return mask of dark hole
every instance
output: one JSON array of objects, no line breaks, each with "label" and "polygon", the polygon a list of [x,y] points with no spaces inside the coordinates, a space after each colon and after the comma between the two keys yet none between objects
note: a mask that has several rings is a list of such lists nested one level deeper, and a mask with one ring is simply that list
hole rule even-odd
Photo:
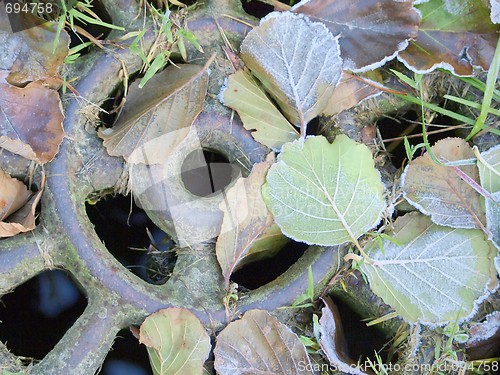
[{"label": "dark hole", "polygon": [[52,349],[83,312],[87,304],[86,298],[77,285],[65,271],[59,270],[53,270],[44,272],[17,287],[13,292],[2,297],[0,305],[0,338],[15,355],[42,360]]},{"label": "dark hole", "polygon": [[252,290],[256,289],[274,280],[283,273],[301,257],[309,246],[303,243],[293,241],[289,241],[274,257],[255,262],[247,265],[238,270],[232,275],[231,280],[247,289]]},{"label": "dark hole", "polygon": [[[402,116],[395,118],[386,118],[379,120],[377,124],[383,140],[388,140],[388,142],[384,142],[387,149],[391,156],[392,163],[398,168],[402,166],[403,162],[407,157],[403,139],[406,134],[410,145],[416,145],[423,142],[422,134],[422,123],[419,121],[420,117],[415,111],[410,111]],[[451,119],[445,116],[436,116],[433,121],[433,124],[427,128],[427,132],[443,129],[444,126],[448,126],[453,124]],[[454,135],[455,134],[451,131],[432,134],[428,134],[428,139],[431,146],[437,141]],[[420,156],[426,149],[420,149],[414,154],[413,158]]]},{"label": "dark hole", "polygon": [[[151,284],[161,284],[167,281],[169,275],[175,264],[176,256],[174,252],[169,250],[174,247],[171,239],[155,225],[142,209],[137,206],[129,196],[118,195],[112,198],[103,198],[93,205],[87,203],[86,208],[88,217],[94,225],[96,233],[105,244],[110,253],[124,266],[137,276]],[[153,245],[148,233],[148,229],[153,239]]]},{"label": "dark hole", "polygon": [[274,10],[273,6],[260,2],[256,0],[241,0],[244,11],[249,14],[260,19],[270,13]]},{"label": "dark hole", "polygon": [[188,154],[181,167],[181,178],[184,184],[185,188],[195,195],[201,197],[207,197],[218,193],[228,186],[237,175],[239,171],[237,167],[232,165],[226,157],[219,152],[205,149],[198,149]]},{"label": "dark hole", "polygon": [[[307,128],[306,135],[316,135],[320,134],[321,127],[320,124],[319,117],[317,117],[313,119],[307,124]],[[299,131],[300,131],[300,129],[296,129]]]},{"label": "dark hole", "polygon": [[367,327],[366,322],[362,321],[362,318],[346,304],[340,300],[333,297],[332,299],[337,307],[339,312],[345,338],[349,353],[349,357],[355,361],[360,360],[360,363],[364,363],[366,358],[369,358],[377,364],[374,354],[376,350],[385,364],[387,360],[387,353],[379,350],[387,343],[388,339],[385,335],[374,326]]},{"label": "dark hole", "polygon": [[150,366],[146,347],[137,340],[128,329],[126,329],[119,332],[111,349],[104,361],[102,367],[101,375],[149,375],[153,374]]},{"label": "dark hole", "polygon": [[[107,27],[86,22],[86,24],[74,18],[74,25],[82,28],[94,37],[100,40],[104,40],[110,33],[112,30]],[[93,12],[99,17],[101,21],[111,24],[113,23],[111,17],[102,4],[98,1],[92,1],[92,7],[89,9]],[[90,40],[86,37],[73,31],[70,27],[66,27],[66,31],[69,33],[71,40],[70,44],[70,48],[74,47],[81,44],[89,41]],[[89,52],[90,48],[86,47],[78,52],[83,55]],[[88,16],[92,18],[92,16],[84,12],[81,12]]]},{"label": "dark hole", "polygon": [[124,96],[123,88],[121,87],[110,95],[112,96],[105,100],[101,106],[102,111],[100,111],[99,116],[100,121],[102,126],[108,128],[112,127],[117,118],[119,107],[121,103]]}]

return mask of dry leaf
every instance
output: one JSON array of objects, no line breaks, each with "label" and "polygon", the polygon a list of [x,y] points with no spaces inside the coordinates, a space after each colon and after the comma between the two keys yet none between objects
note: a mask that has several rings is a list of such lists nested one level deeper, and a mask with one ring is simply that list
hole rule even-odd
[{"label": "dry leaf", "polygon": [[312,375],[312,366],[304,346],[296,335],[288,327],[281,323],[267,312],[262,310],[249,310],[240,320],[230,323],[217,337],[217,343],[214,350],[215,358],[214,366],[217,372],[222,375],[247,375],[251,374],[268,375],[284,374],[289,375]]},{"label": "dry leaf", "polygon": [[323,299],[325,306],[322,310],[322,315],[319,322],[320,324],[320,338],[319,343],[322,349],[333,368],[348,374],[364,375],[367,374],[357,368],[357,363],[349,357],[348,352],[347,344],[340,319],[340,315],[337,308],[329,296]]},{"label": "dry leaf", "polygon": [[252,248],[255,243],[265,231],[271,228],[273,220],[263,200],[261,193],[261,188],[264,183],[267,172],[274,161],[274,154],[270,153],[265,162],[255,164],[249,177],[239,179],[227,192],[225,199],[219,206],[224,214],[221,231],[216,244],[216,252],[218,261],[222,269],[226,287],[229,287],[231,274],[245,261],[257,253],[261,253],[267,249],[261,245],[256,248]]},{"label": "dry leaf", "polygon": [[372,81],[366,79],[362,79],[352,74],[346,72],[342,72],[341,80],[335,89],[326,106],[323,111],[323,115],[332,116],[338,114],[359,104],[365,100],[379,95],[383,92],[380,87],[380,85]]},{"label": "dry leaf", "polygon": [[[415,159],[406,167],[401,179],[404,196],[409,202],[423,213],[431,216],[433,223],[449,226],[456,228],[482,228],[479,222],[484,223],[485,219],[484,213],[480,203],[480,194],[459,176],[452,167],[436,164],[428,153]],[[446,138],[436,143],[431,149],[437,158],[449,161],[454,161],[475,158],[471,148],[462,138]],[[479,182],[479,173],[476,165],[466,165],[458,167],[474,181]]]},{"label": "dry leaf", "polygon": [[339,42],[345,69],[357,71],[367,71],[381,66],[387,61],[395,57],[398,52],[404,50],[408,44],[408,41],[416,36],[420,19],[418,14],[413,7],[413,2],[409,0],[305,0],[296,5],[293,10],[307,15],[311,20],[324,23],[334,35],[340,34]]},{"label": "dry leaf", "polygon": [[57,32],[57,23],[53,22],[48,22],[13,33],[11,29],[11,22],[18,22],[22,24],[34,24],[34,16],[29,13],[7,14],[5,10],[5,6],[0,6],[0,52],[0,71],[4,70],[8,72],[7,81],[13,85],[20,86],[28,82],[47,79],[58,75],[58,71],[64,60],[68,52],[70,39],[66,31],[63,29],[59,35],[59,42],[53,53],[53,45]]},{"label": "dry leaf", "polygon": [[23,88],[16,87],[5,81],[7,73],[0,71],[0,147],[4,148],[11,152],[42,164],[51,161],[57,153],[64,136],[63,125],[64,116],[59,95],[56,91],[48,88],[39,82],[32,82]]},{"label": "dry leaf", "polygon": [[188,134],[191,125],[203,108],[208,82],[208,69],[215,56],[212,56],[205,66],[188,64],[172,65],[159,73],[140,90],[138,81],[134,82],[130,87],[126,103],[120,116],[113,127],[100,131],[99,136],[104,140],[104,144],[109,154],[115,156],[122,156],[131,164],[143,163],[148,165],[164,163],[172,149]]},{"label": "dry leaf", "polygon": [[241,48],[241,57],[245,63],[274,98],[288,120],[293,124],[305,130],[305,125],[312,119],[321,113],[340,78],[342,63],[337,38],[333,36],[323,24],[312,22],[304,16],[288,12],[282,13],[273,12],[261,20],[260,25],[252,30],[243,41]]},{"label": "dry leaf", "polygon": [[408,68],[419,73],[427,73],[439,67],[448,69],[459,75],[472,75],[474,66],[479,66],[486,70],[488,70],[494,55],[498,37],[499,26],[490,23],[490,11],[488,5],[488,0],[430,0],[415,6],[422,14],[422,20],[416,40],[412,41],[407,49],[401,52],[398,57]]},{"label": "dry leaf", "polygon": [[42,180],[42,185],[39,192],[33,195],[22,182],[15,179],[0,170],[0,237],[10,237],[20,233],[30,231],[35,228],[35,210],[43,192],[44,176]]}]

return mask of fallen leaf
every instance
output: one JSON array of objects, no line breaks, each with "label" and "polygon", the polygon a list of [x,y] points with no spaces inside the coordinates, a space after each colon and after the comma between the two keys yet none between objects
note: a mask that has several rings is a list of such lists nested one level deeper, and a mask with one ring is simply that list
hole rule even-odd
[{"label": "fallen leaf", "polygon": [[260,87],[254,78],[246,71],[240,70],[228,77],[228,85],[223,94],[223,103],[229,107],[237,111],[246,129],[252,131],[252,135],[257,141],[274,150],[279,150],[285,143],[290,142],[298,138],[299,134],[296,130],[281,113],[275,106]]},{"label": "fallen leaf", "polygon": [[395,57],[398,52],[406,48],[409,40],[416,37],[420,18],[417,11],[413,8],[413,2],[408,0],[305,0],[296,5],[292,10],[307,15],[310,19],[324,23],[334,35],[340,35],[339,42],[345,70],[365,71],[374,69],[381,66],[387,61]]},{"label": "fallen leaf", "polygon": [[270,229],[273,224],[273,220],[263,200],[261,193],[261,188],[264,183],[267,172],[274,161],[274,154],[270,153],[265,162],[255,164],[248,178],[241,178],[228,190],[224,199],[219,206],[224,215],[221,228],[221,232],[216,242],[216,253],[225,281],[226,288],[229,287],[231,274],[242,264],[247,263],[257,252],[261,257],[266,248],[261,244],[257,247],[252,247],[266,230]]},{"label": "fallen leaf", "polygon": [[149,80],[144,87],[140,90],[138,80],[131,84],[125,105],[120,116],[113,127],[99,131],[99,135],[104,141],[104,145],[111,156],[123,156],[130,164],[160,164],[165,161],[172,150],[188,133],[193,122],[202,110],[207,90],[209,73],[208,69],[215,56],[212,56],[205,66],[187,64],[171,65],[161,72],[155,75],[155,79]]},{"label": "fallen leaf", "polygon": [[490,18],[492,22],[496,24],[500,23],[500,0],[490,0],[490,5],[491,9]]},{"label": "fallen leaf", "polygon": [[352,74],[343,71],[340,81],[329,100],[322,114],[324,115],[331,116],[338,114],[359,104],[365,100],[379,95],[383,92],[380,85],[372,81],[366,79],[362,79]]},{"label": "fallen leaf", "polygon": [[[460,228],[481,228],[480,223],[485,223],[485,217],[480,201],[480,194],[459,176],[452,167],[436,164],[427,152],[425,155],[418,157],[409,163],[401,177],[401,183],[404,196],[410,204],[426,215],[431,216],[432,221],[437,224]],[[436,157],[448,161],[456,161],[475,158],[471,148],[462,138],[447,138],[437,142],[431,148]],[[479,183],[478,168],[474,165],[465,165],[458,168],[474,180]]]},{"label": "fallen leaf", "polygon": [[275,164],[270,169],[267,175],[267,182],[263,187],[263,197],[275,220],[285,235],[297,241],[327,246],[340,244],[353,241],[377,225],[386,206],[383,195],[384,189],[379,173],[375,168],[371,152],[365,145],[357,143],[344,135],[338,135],[331,145],[323,136],[302,139],[285,145]]},{"label": "fallen leaf", "polygon": [[159,311],[147,317],[140,328],[140,342],[146,346],[150,360],[151,366],[155,375],[166,375],[170,374],[187,375],[203,374],[203,364],[208,358],[211,348],[210,339],[203,326],[193,313],[186,309],[180,308],[167,308]]},{"label": "fallen leaf", "polygon": [[260,25],[252,30],[242,42],[241,51],[241,58],[276,101],[287,119],[293,124],[300,127],[304,130],[307,123],[322,112],[340,78],[342,63],[337,38],[333,36],[323,24],[312,22],[303,16],[287,12],[281,13],[273,12],[261,20]]},{"label": "fallen leaf", "polygon": [[495,311],[486,316],[484,322],[471,324],[468,333],[470,337],[466,344],[466,352],[468,360],[478,360],[484,358],[490,358],[498,356],[498,350],[500,347],[500,311]]},{"label": "fallen leaf", "polygon": [[305,348],[295,333],[264,310],[249,310],[240,320],[230,323],[217,337],[217,342],[214,350],[215,358],[214,366],[217,372],[222,375],[247,375],[251,374],[268,375],[284,374],[289,375],[302,374],[313,374],[311,364]]},{"label": "fallen leaf", "polygon": [[459,2],[450,0],[428,0],[415,6],[422,14],[422,19],[416,40],[410,42],[409,47],[397,56],[408,68],[418,73],[427,73],[439,67],[448,69],[458,75],[472,75],[474,66],[478,66],[488,70],[494,55],[500,28],[490,22],[490,11],[488,5],[488,0],[463,0]]},{"label": "fallen leaf", "polygon": [[32,82],[23,88],[18,88],[5,81],[7,73],[0,71],[0,147],[4,148],[11,152],[42,164],[51,161],[57,153],[64,136],[63,125],[63,116],[61,101],[58,92],[50,89],[39,82]]},{"label": "fallen leaf", "polygon": [[[5,6],[0,6],[0,49],[2,52],[0,55],[0,71],[4,70],[8,72],[7,81],[12,84],[18,86],[23,86],[28,82],[42,80],[52,77],[58,76],[58,71],[68,53],[70,38],[66,31],[62,30],[58,36],[59,40],[54,53],[53,50],[54,41],[57,35],[57,23],[53,22],[48,22],[13,33],[11,27],[11,22],[28,23],[33,23],[36,17],[29,13],[12,14],[8,15],[5,10]],[[10,21],[12,17],[20,19]]]},{"label": "fallen leaf", "polygon": [[322,308],[322,315],[319,321],[320,329],[319,327],[320,337],[319,344],[333,368],[348,374],[363,375],[367,374],[357,368],[357,363],[349,357],[348,352],[347,343],[344,334],[339,312],[332,300],[328,296],[322,300],[326,306]]},{"label": "fallen leaf", "polygon": [[28,190],[24,184],[20,181],[11,177],[7,174],[0,170],[0,237],[11,237],[20,233],[30,231],[35,228],[35,210],[41,198],[44,186],[44,176],[42,179],[42,184],[40,190],[35,194]]},{"label": "fallen leaf", "polygon": [[491,234],[491,239],[500,250],[500,144],[480,154],[480,157],[477,163],[481,184],[482,187],[492,194],[490,197],[483,197],[480,199],[484,199],[485,203],[486,227]]},{"label": "fallen leaf", "polygon": [[493,259],[497,251],[481,230],[473,229],[461,229],[438,226],[427,217],[417,212],[413,212],[397,219],[394,224],[394,229],[388,234],[398,240],[398,244],[384,238],[381,249],[375,239],[364,248],[371,261],[364,261],[360,267],[367,277],[372,291],[379,296],[407,321],[412,322],[419,321],[426,324],[437,324],[464,319],[474,313],[476,306],[484,295],[496,287],[496,273],[494,268]]}]

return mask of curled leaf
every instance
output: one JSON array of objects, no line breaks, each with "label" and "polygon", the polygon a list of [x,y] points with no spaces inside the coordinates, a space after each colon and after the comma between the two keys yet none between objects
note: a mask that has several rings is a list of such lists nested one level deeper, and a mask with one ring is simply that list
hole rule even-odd
[{"label": "curled leaf", "polygon": [[[433,223],[459,228],[480,228],[485,219],[483,210],[480,201],[480,194],[469,184],[460,177],[452,167],[438,164],[432,160],[428,153],[415,159],[406,167],[401,179],[404,197],[421,212],[431,216]],[[446,138],[438,142],[430,148],[439,161],[456,161],[475,158],[471,148],[462,138]],[[479,181],[478,168],[474,165],[463,165],[458,168],[477,183]]]},{"label": "curled leaf", "polygon": [[140,343],[146,345],[152,368],[155,375],[179,374],[180,375],[194,375],[203,373],[203,365],[209,355],[211,348],[210,339],[203,326],[199,320],[188,310],[180,308],[167,308],[159,311],[147,317],[140,328]]},{"label": "curled leaf", "polygon": [[22,89],[5,82],[6,72],[0,72],[0,147],[4,148],[11,152],[42,164],[51,161],[57,153],[64,136],[62,106],[58,92],[50,89],[39,82],[32,82]]},{"label": "curled leaf", "polygon": [[361,266],[369,281],[371,289],[407,321],[433,324],[464,319],[472,314],[481,297],[496,287],[496,273],[494,268],[493,259],[497,251],[481,230],[473,229],[460,229],[438,226],[427,217],[414,212],[396,219],[393,232],[389,234],[397,239],[398,244],[386,239],[382,240],[383,251],[375,240],[371,242],[364,249],[372,261],[365,261]]},{"label": "curled leaf", "polygon": [[344,135],[338,135],[331,145],[323,136],[302,139],[285,145],[276,163],[270,169],[267,176],[267,182],[263,187],[263,198],[283,233],[290,238],[310,244],[333,245],[354,241],[373,227],[379,222],[386,205],[383,195],[384,188],[378,172],[375,168],[371,152],[365,145],[357,143]]},{"label": "curled leaf", "polygon": [[295,129],[274,105],[253,77],[246,71],[240,70],[228,77],[228,86],[223,95],[223,100],[224,104],[237,111],[246,129],[252,131],[252,135],[257,141],[274,150],[279,150],[285,143],[290,142],[298,138],[299,134]]},{"label": "curled leaf", "polygon": [[427,73],[439,67],[448,69],[458,75],[472,75],[474,66],[478,66],[488,70],[494,55],[498,37],[499,26],[490,23],[490,11],[486,0],[464,0],[459,2],[450,0],[431,0],[415,5],[422,15],[422,19],[416,40],[411,42],[408,48],[400,53],[398,57],[408,68],[418,73]]},{"label": "curled leaf", "polygon": [[[262,244],[254,248],[254,246],[261,236],[273,226],[273,220],[261,196],[261,188],[265,181],[266,173],[274,161],[274,155],[270,154],[265,162],[254,165],[251,174],[246,178],[240,178],[227,192],[225,198],[219,206],[224,214],[221,231],[216,244],[216,253],[225,281],[226,287],[229,287],[230,276],[237,268],[257,254],[262,255],[263,251],[270,249]],[[267,233],[266,236],[273,235],[275,233]]]},{"label": "curled leaf", "polygon": [[0,237],[10,237],[20,233],[30,231],[35,228],[35,210],[40,200],[43,190],[44,179],[42,179],[42,185],[39,192],[35,194],[28,190],[24,184],[20,181],[11,177],[0,169]]},{"label": "curled leaf", "polygon": [[279,374],[296,375],[313,374],[311,370],[312,366],[304,346],[299,339],[288,327],[281,323],[267,312],[262,310],[249,310],[240,320],[230,323],[217,337],[217,343],[214,350],[215,358],[215,370],[222,375],[238,375],[255,374],[270,375]]},{"label": "curled leaf", "polygon": [[287,119],[295,125],[303,127],[312,119],[322,112],[340,78],[342,63],[337,38],[333,36],[323,24],[312,22],[303,16],[287,12],[281,13],[273,12],[261,20],[260,25],[252,30],[243,41],[241,48],[241,58],[277,102]]},{"label": "curled leaf", "polygon": [[412,1],[404,0],[304,0],[295,6],[292,10],[305,14],[312,20],[324,23],[334,35],[340,35],[339,42],[345,69],[357,71],[367,71],[381,66],[387,61],[395,57],[398,52],[403,50],[408,46],[408,41],[416,36],[420,19],[419,15],[412,6]]},{"label": "curled leaf", "polygon": [[129,92],[126,103],[119,118],[112,128],[101,130],[99,133],[109,154],[115,156],[122,156],[131,164],[143,163],[148,165],[155,164],[161,164],[180,141],[184,139],[189,132],[191,125],[203,108],[208,82],[208,69],[214,55],[205,66],[201,66],[188,64],[172,65],[156,75],[154,80],[149,80],[141,90],[137,81],[130,86]]}]

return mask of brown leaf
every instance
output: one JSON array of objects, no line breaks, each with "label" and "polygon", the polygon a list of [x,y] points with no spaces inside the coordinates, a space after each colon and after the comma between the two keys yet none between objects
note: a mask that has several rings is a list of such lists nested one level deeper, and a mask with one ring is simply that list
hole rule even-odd
[{"label": "brown leaf", "polygon": [[10,72],[6,80],[13,85],[20,86],[28,82],[47,79],[58,75],[59,68],[63,63],[68,52],[70,39],[65,30],[60,33],[57,46],[53,54],[53,44],[57,34],[57,23],[53,22],[48,22],[13,33],[11,30],[11,22],[15,22],[33,24],[37,20],[33,20],[34,16],[28,13],[10,14],[10,17],[19,17],[19,20],[10,20],[5,10],[5,6],[0,6],[0,52],[0,71],[3,70]]},{"label": "brown leaf", "polygon": [[[351,374],[362,375],[367,374],[357,368],[357,363],[349,357],[348,352],[347,344],[340,319],[340,315],[337,308],[329,296],[323,299],[325,306],[322,310],[322,316],[319,321],[320,325],[320,338],[319,343],[328,360],[333,367],[345,373]],[[367,372],[371,374],[373,372]]]},{"label": "brown leaf", "polygon": [[305,0],[294,7],[293,11],[307,15],[311,20],[324,23],[334,35],[340,34],[339,42],[345,70],[366,71],[380,66],[387,61],[395,57],[398,52],[407,47],[408,41],[416,36],[420,19],[418,14],[412,7],[414,2],[407,0]]},{"label": "brown leaf", "polygon": [[51,161],[57,153],[64,136],[62,123],[64,118],[60,99],[58,92],[46,87],[39,82],[32,82],[22,89],[9,84],[5,80],[7,73],[0,70],[0,147],[42,164]]},{"label": "brown leaf", "polygon": [[372,81],[366,80],[344,71],[342,74],[340,81],[329,100],[323,112],[323,115],[332,116],[338,114],[359,104],[365,100],[381,94],[383,92],[380,87],[380,85]]},{"label": "brown leaf", "polygon": [[[431,216],[432,221],[436,224],[450,226],[456,228],[481,228],[480,223],[485,223],[485,217],[480,202],[480,194],[461,178],[452,167],[436,164],[427,152],[426,154],[413,160],[406,168],[401,178],[403,193],[406,199],[423,213]],[[446,138],[436,143],[431,149],[437,158],[449,161],[456,161],[474,158],[473,150],[462,138]],[[479,183],[479,173],[476,165],[465,165],[458,167],[473,180]]]},{"label": "brown leaf", "polygon": [[[273,219],[262,198],[261,191],[268,170],[274,161],[274,153],[270,153],[264,162],[255,164],[248,178],[240,178],[227,192],[225,199],[219,206],[224,214],[220,233],[216,245],[216,253],[225,281],[226,287],[229,287],[231,273],[258,253],[260,256],[264,252],[270,250],[268,246],[259,243],[257,247],[252,247],[265,231],[272,227]],[[273,233],[266,233],[267,238],[277,234]]]},{"label": "brown leaf", "polygon": [[411,42],[408,48],[399,54],[398,58],[414,71],[421,73],[426,73],[439,67],[443,67],[450,70],[459,75],[472,75],[474,66],[479,66],[486,70],[488,69],[493,57],[498,38],[499,26],[491,23],[488,5],[488,0],[463,0],[459,2],[453,2],[449,0],[431,0],[416,6],[422,14],[422,20],[416,40]]},{"label": "brown leaf", "polygon": [[267,312],[262,310],[249,310],[240,320],[230,323],[217,337],[217,343],[214,351],[215,357],[214,367],[220,375],[245,375],[250,374],[269,375],[284,374],[289,375],[302,374],[312,374],[312,366],[304,346],[296,335],[288,327],[281,323]]},{"label": "brown leaf", "polygon": [[100,131],[99,135],[103,140],[109,154],[115,156],[122,156],[131,164],[143,163],[150,165],[164,162],[173,148],[188,134],[191,125],[203,108],[208,82],[208,69],[215,56],[212,56],[205,66],[186,64],[172,65],[156,75],[140,90],[138,81],[134,82],[130,88],[126,103],[120,116],[113,127]]},{"label": "brown leaf", "polygon": [[20,233],[30,231],[35,228],[35,210],[43,192],[45,178],[42,178],[42,185],[38,193],[34,194],[25,187],[23,183],[11,177],[0,170],[0,237],[10,237]]}]

